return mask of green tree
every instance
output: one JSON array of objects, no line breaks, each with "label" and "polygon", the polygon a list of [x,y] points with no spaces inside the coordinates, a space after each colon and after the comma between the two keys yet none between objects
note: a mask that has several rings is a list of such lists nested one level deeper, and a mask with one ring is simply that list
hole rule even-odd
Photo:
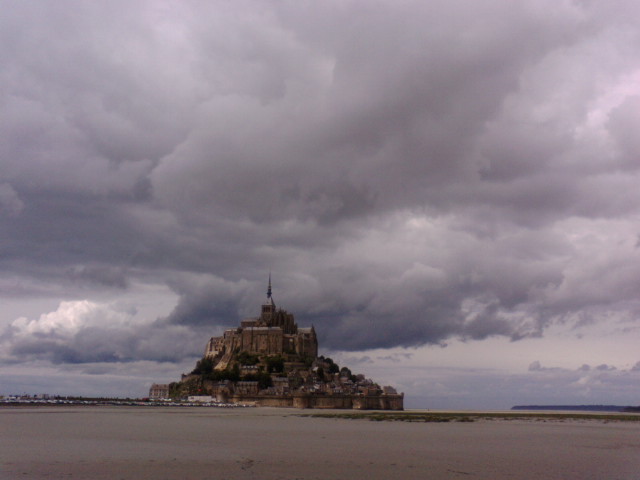
[{"label": "green tree", "polygon": [[259,359],[258,355],[251,354],[246,351],[244,351],[239,354],[237,358],[238,362],[242,365],[255,365],[259,363]]},{"label": "green tree", "polygon": [[272,386],[273,382],[271,377],[272,376],[265,372],[262,372],[258,374],[259,389],[265,389]]},{"label": "green tree", "polygon": [[194,370],[190,373],[196,375],[203,375],[210,374],[213,370],[213,360],[208,357],[204,357],[198,361]]},{"label": "green tree", "polygon": [[280,373],[284,371],[284,359],[279,355],[275,356],[271,356],[266,359],[267,373]]},{"label": "green tree", "polygon": [[240,371],[239,364],[235,363],[232,368],[229,372],[228,378],[227,379],[233,382],[236,382],[240,380]]}]

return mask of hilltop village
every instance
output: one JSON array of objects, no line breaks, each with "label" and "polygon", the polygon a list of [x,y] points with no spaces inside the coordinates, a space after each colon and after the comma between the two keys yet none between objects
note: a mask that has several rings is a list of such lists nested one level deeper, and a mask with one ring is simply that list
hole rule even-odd
[{"label": "hilltop village", "polygon": [[310,408],[367,409],[402,410],[404,394],[398,394],[394,388],[388,386],[382,387],[362,375],[354,374],[346,367],[341,368],[329,358],[318,356],[318,341],[314,327],[304,328],[297,327],[293,314],[276,307],[272,294],[271,281],[269,277],[267,298],[262,306],[260,316],[243,320],[239,327],[225,331],[222,337],[213,337],[208,341],[202,358],[191,373],[182,376],[181,381],[166,385],[153,385],[150,392],[150,398],[168,397],[177,398],[209,398],[219,402],[246,403],[264,406]]}]

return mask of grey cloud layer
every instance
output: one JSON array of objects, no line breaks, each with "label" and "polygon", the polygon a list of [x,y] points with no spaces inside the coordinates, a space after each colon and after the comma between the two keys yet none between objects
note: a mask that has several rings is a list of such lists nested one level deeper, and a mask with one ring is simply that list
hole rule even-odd
[{"label": "grey cloud layer", "polygon": [[[38,280],[57,282],[73,299],[99,288],[127,290],[138,282],[165,283],[181,296],[179,305],[155,326],[232,326],[240,315],[253,315],[268,271],[273,269],[282,305],[317,326],[325,346],[338,350],[442,343],[452,336],[479,339],[498,334],[516,338],[541,334],[550,323],[610,319],[613,330],[635,320],[639,279],[637,218],[640,202],[637,128],[640,112],[640,30],[634,20],[640,12],[636,2],[404,2],[392,4],[353,1],[316,4],[243,2],[159,4],[155,2],[74,4],[75,8],[48,1],[36,8],[22,2],[7,2],[0,15],[0,103],[0,261],[4,270],[20,280],[23,291]],[[89,331],[73,340],[78,361],[96,361]],[[126,359],[152,359],[153,355],[129,347]],[[132,328],[124,342],[150,334]],[[17,344],[11,352],[27,355],[31,347]],[[69,337],[48,349],[69,348]]]}]

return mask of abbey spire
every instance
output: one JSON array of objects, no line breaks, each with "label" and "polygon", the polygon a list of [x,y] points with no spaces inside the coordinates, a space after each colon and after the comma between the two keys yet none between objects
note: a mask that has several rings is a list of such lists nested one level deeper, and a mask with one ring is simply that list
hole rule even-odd
[{"label": "abbey spire", "polygon": [[271,274],[269,273],[268,285],[267,292],[267,299],[265,303],[263,305],[263,309],[264,311],[264,306],[270,306],[269,310],[273,312],[274,310],[275,312],[275,304],[272,295]]},{"label": "abbey spire", "polygon": [[271,275],[269,272],[269,276],[267,292],[267,298],[262,307],[261,321],[267,325],[271,325],[274,315],[276,311],[276,307],[272,296]]}]

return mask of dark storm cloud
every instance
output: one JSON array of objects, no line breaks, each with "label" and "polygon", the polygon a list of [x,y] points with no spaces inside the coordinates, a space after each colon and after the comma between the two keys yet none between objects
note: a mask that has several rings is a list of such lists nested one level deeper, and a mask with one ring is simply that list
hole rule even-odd
[{"label": "dark storm cloud", "polygon": [[[38,345],[27,329],[11,337],[13,354],[67,362],[153,359],[152,346],[165,342],[162,330],[235,325],[240,317],[257,314],[269,270],[275,271],[277,304],[294,312],[301,324],[314,323],[326,348],[348,349],[439,344],[451,337],[482,339],[495,335],[519,338],[542,335],[548,325],[591,317],[630,321],[638,307],[635,293],[640,282],[635,215],[640,207],[637,126],[640,85],[638,6],[635,2],[403,2],[391,4],[352,1],[316,4],[243,2],[121,3],[6,3],[0,14],[0,162],[0,264],[26,292],[40,280],[57,284],[63,298],[84,298],[101,288],[130,291],[142,284],[166,284],[180,297],[177,305],[152,327],[107,330],[89,323],[55,342]],[[112,336],[116,347],[100,348],[98,338]]]},{"label": "dark storm cloud", "polygon": [[24,208],[24,204],[10,184],[5,183],[0,185],[0,214],[4,214],[10,216],[16,216],[20,214]]},{"label": "dark storm cloud", "polygon": [[180,294],[180,300],[177,306],[164,321],[172,324],[196,326],[208,326],[223,325],[229,327],[233,327],[237,325],[238,316],[243,300],[247,300],[248,286],[246,280],[236,283],[228,282],[223,279],[207,275],[200,275],[196,276],[178,276],[169,281],[171,288]]},{"label": "dark storm cloud", "polygon": [[78,282],[84,282],[86,281],[108,287],[122,288],[123,289],[127,287],[127,280],[126,273],[123,268],[110,268],[109,266],[78,266],[73,268],[68,271],[68,275]]}]

